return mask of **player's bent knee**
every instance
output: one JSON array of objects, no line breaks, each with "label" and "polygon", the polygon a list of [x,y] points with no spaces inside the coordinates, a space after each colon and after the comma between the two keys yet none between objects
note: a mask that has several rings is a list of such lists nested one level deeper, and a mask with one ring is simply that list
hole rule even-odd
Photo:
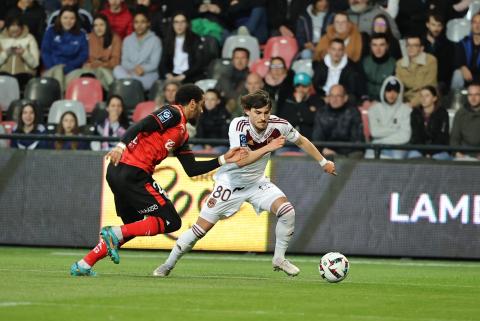
[{"label": "player's bent knee", "polygon": [[172,219],[170,219],[168,220],[168,224],[165,224],[165,233],[171,233],[176,231],[180,229],[182,224],[181,218],[177,216]]}]

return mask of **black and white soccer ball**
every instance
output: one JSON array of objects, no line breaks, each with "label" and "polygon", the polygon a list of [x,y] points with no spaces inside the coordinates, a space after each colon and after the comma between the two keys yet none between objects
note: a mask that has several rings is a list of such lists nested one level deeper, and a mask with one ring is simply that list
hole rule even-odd
[{"label": "black and white soccer ball", "polygon": [[319,271],[322,278],[327,281],[333,283],[339,282],[343,280],[347,277],[349,269],[349,263],[347,259],[343,254],[336,252],[329,252],[322,257],[319,264]]}]

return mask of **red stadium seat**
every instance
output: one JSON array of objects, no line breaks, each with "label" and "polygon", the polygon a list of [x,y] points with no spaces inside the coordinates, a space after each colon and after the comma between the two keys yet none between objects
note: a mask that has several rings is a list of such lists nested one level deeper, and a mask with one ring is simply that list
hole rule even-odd
[{"label": "red stadium seat", "polygon": [[366,143],[367,142],[371,141],[370,140],[371,135],[369,127],[368,111],[369,107],[361,106],[358,107],[358,108],[361,114],[362,123],[363,125],[363,130]]},{"label": "red stadium seat", "polygon": [[136,123],[137,122],[144,118],[149,114],[155,110],[156,104],[154,101],[147,101],[137,104],[132,116],[132,121]]},{"label": "red stadium seat", "polygon": [[102,86],[100,81],[94,78],[86,77],[80,77],[72,80],[68,85],[66,92],[66,99],[70,100],[74,100],[82,102],[84,106],[87,113],[91,113],[98,102],[103,101],[103,93]]},{"label": "red stadium seat", "polygon": [[269,59],[273,57],[279,56],[283,58],[288,68],[290,68],[292,62],[296,55],[298,51],[298,45],[296,39],[292,37],[280,36],[274,37],[269,38],[265,46],[264,53],[264,58]]},{"label": "red stadium seat", "polygon": [[5,130],[6,135],[7,134],[11,134],[16,126],[16,122],[14,121],[0,121],[0,125],[2,125]]},{"label": "red stadium seat", "polygon": [[264,58],[257,60],[251,64],[250,69],[251,72],[254,72],[261,76],[263,79],[269,71],[270,61],[271,60]]}]

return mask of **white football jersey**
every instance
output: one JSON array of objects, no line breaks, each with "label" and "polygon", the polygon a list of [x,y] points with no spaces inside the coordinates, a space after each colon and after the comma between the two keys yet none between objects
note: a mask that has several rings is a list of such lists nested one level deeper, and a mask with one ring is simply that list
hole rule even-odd
[{"label": "white football jersey", "polygon": [[[299,139],[300,133],[287,121],[271,114],[266,130],[258,134],[246,116],[234,118],[230,124],[229,133],[230,148],[237,147],[247,147],[251,150],[256,150],[266,145],[272,140],[282,135],[290,142],[294,143]],[[266,166],[270,157],[270,153],[267,153],[261,158],[251,164],[245,166],[240,168],[235,164],[226,164],[220,167],[214,177],[215,180],[221,181],[233,186],[243,186],[251,184],[263,178]]]}]

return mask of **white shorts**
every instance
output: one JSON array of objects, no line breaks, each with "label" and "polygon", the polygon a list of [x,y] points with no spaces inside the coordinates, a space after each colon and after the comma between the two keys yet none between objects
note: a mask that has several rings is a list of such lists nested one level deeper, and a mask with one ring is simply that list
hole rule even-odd
[{"label": "white shorts", "polygon": [[215,183],[213,191],[208,197],[206,202],[201,208],[200,217],[213,224],[220,220],[231,216],[236,213],[244,202],[249,202],[254,208],[258,216],[263,211],[270,211],[272,205],[274,201],[281,197],[285,197],[285,194],[274,184],[266,178],[246,187],[232,187],[219,181]]}]

